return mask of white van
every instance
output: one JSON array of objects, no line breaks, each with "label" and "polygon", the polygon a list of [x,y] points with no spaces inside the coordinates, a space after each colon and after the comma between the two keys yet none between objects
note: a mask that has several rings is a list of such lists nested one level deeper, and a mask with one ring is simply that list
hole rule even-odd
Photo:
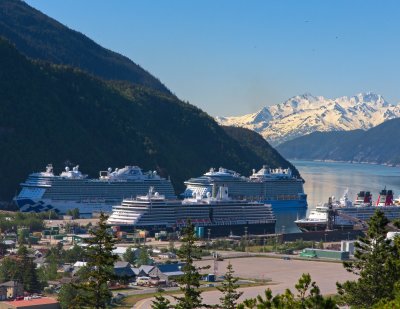
[{"label": "white van", "polygon": [[140,278],[139,276],[136,280],[137,285],[147,285],[149,284],[151,279],[150,277],[142,276]]}]

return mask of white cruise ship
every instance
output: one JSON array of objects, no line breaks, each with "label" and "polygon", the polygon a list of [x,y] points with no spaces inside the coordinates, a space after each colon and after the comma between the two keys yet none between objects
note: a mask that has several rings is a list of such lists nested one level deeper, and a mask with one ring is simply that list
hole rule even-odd
[{"label": "white cruise ship", "polygon": [[78,208],[81,214],[90,214],[101,211],[106,212],[111,212],[112,206],[120,204],[123,199],[129,197],[134,197],[145,194],[150,186],[154,187],[159,192],[163,194],[168,198],[176,198],[171,181],[160,177],[155,171],[144,173],[138,166],[127,166],[120,169],[116,168],[113,172],[111,168],[106,171],[100,171],[99,178],[91,179],[79,171],[79,165],[70,169],[66,167],[64,172],[59,175],[53,174],[53,167],[51,164],[46,166],[46,171],[30,174],[25,182],[21,183],[22,190],[14,199],[20,210],[24,212],[41,212],[51,210],[64,214],[70,209]]},{"label": "white cruise ship", "polygon": [[307,218],[295,220],[296,224],[303,232],[320,230],[324,230],[328,227],[329,211],[331,210],[333,217],[333,229],[351,229],[357,224],[365,227],[367,222],[375,213],[378,210],[382,211],[389,220],[392,220],[400,218],[400,206],[394,204],[393,199],[393,191],[384,189],[380,191],[376,205],[373,206],[371,193],[368,191],[360,191],[357,195],[355,202],[353,204],[348,198],[348,193],[347,189],[339,202],[331,200],[331,209],[329,208],[329,204],[318,205],[315,210],[312,210]]},{"label": "white cruise ship", "polygon": [[213,191],[220,186],[229,186],[230,196],[237,199],[244,199],[271,204],[274,210],[282,210],[290,208],[307,208],[307,196],[304,192],[302,179],[294,177],[290,168],[286,169],[279,168],[273,169],[263,166],[259,171],[253,170],[251,177],[245,177],[234,171],[223,168],[216,170],[212,168],[202,176],[185,181],[186,189],[182,195],[189,198],[193,193],[198,194],[204,197],[209,193],[213,194]]},{"label": "white cruise ship", "polygon": [[[329,225],[329,212],[335,208],[329,208],[329,204],[320,204],[316,206],[315,210],[311,210],[309,215],[303,219],[297,219],[295,222],[299,229],[304,232],[313,231],[320,231],[327,230]],[[353,229],[354,223],[339,216],[333,216],[332,229],[338,230]]]},{"label": "white cruise ship", "polygon": [[199,195],[181,200],[170,200],[151,189],[147,195],[129,199],[124,199],[120,205],[114,207],[111,215],[108,219],[108,225],[147,230],[152,234],[161,230],[174,231],[178,230],[184,226],[189,218],[196,227],[210,230],[210,236],[214,237],[218,236],[241,235],[245,233],[254,234],[260,234],[275,233],[275,226],[276,220],[274,214],[270,205],[262,203],[231,199],[228,195],[228,187],[220,187],[217,196],[213,198],[209,192],[205,198]]}]

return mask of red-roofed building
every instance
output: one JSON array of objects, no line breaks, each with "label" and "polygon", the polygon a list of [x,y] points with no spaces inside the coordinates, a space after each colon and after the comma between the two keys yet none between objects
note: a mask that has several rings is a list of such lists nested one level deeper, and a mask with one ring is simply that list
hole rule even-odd
[{"label": "red-roofed building", "polygon": [[43,297],[41,298],[25,300],[5,301],[0,302],[0,309],[17,309],[15,308],[22,309],[59,309],[61,308],[59,302],[55,299],[53,298]]}]

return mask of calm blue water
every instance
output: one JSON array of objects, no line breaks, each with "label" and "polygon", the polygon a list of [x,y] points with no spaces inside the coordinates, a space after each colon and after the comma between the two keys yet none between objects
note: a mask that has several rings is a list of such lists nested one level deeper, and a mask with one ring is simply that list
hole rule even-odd
[{"label": "calm blue water", "polygon": [[[324,162],[302,161],[291,161],[296,167],[305,181],[304,188],[305,192],[308,196],[308,212],[318,203],[327,201],[329,196],[341,197],[345,189],[349,188],[349,199],[354,200],[358,191],[370,191],[375,202],[381,189],[385,187],[394,191],[395,198],[400,195],[400,168],[377,165]],[[286,232],[297,232],[298,230],[293,221],[297,216],[302,217],[304,214],[295,211],[276,213],[277,217],[277,232],[281,232],[282,228]]]}]

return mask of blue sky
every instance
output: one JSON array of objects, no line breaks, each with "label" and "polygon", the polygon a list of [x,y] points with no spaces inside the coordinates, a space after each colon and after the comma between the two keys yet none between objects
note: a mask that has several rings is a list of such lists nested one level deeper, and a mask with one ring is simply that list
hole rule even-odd
[{"label": "blue sky", "polygon": [[127,56],[157,77],[180,98],[200,107],[211,115],[238,115],[254,112],[266,105],[280,103],[293,96],[307,92],[332,98],[362,92],[372,91],[383,95],[392,104],[400,101],[399,75],[400,69],[400,3],[396,1],[327,1],[295,0],[291,1],[179,0],[121,0],[115,1],[107,0],[26,0],[27,3],[75,30],[79,31],[106,47]]}]

